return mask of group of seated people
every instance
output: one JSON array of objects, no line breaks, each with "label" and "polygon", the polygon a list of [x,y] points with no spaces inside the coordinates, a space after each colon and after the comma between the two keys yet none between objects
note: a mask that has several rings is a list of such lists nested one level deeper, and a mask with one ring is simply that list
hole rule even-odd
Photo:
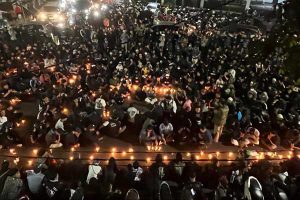
[{"label": "group of seated people", "polygon": [[[194,143],[198,146],[221,142],[243,148],[253,145],[259,145],[272,150],[281,145],[291,149],[298,149],[300,144],[299,136],[299,88],[282,71],[286,57],[281,47],[276,48],[263,58],[251,54],[252,46],[269,38],[269,33],[258,32],[254,33],[241,30],[232,33],[222,29],[232,23],[251,24],[251,14],[238,19],[237,14],[220,11],[197,11],[199,15],[195,15],[183,8],[176,8],[173,12],[178,22],[188,19],[195,28],[191,31],[189,26],[160,28],[153,25],[154,16],[145,17],[142,12],[135,12],[142,8],[137,4],[127,8],[117,5],[111,6],[110,11],[102,14],[110,20],[109,27],[103,25],[86,27],[74,26],[71,32],[66,31],[67,35],[59,35],[59,45],[41,33],[24,27],[12,27],[16,37],[12,39],[6,29],[1,30],[0,56],[1,74],[1,116],[0,121],[1,135],[4,139],[0,141],[0,145],[5,148],[16,145],[43,145],[53,148],[75,146],[100,146],[104,135],[123,138],[134,138],[133,142],[137,141],[148,146],[158,146],[168,144],[187,146]],[[26,125],[19,107],[24,102],[39,103],[37,116],[29,120],[27,129],[22,130],[30,134],[19,135],[18,130]],[[93,36],[93,40],[86,36],[89,32]]]},{"label": "group of seated people", "polygon": [[[119,199],[132,200],[154,200],[158,199],[179,200],[185,200],[189,199],[200,200],[251,199],[260,199],[275,200],[280,199],[289,200],[294,200],[298,199],[300,193],[299,177],[300,173],[299,169],[300,159],[296,156],[289,160],[278,163],[269,162],[268,160],[252,161],[245,159],[235,161],[231,164],[221,164],[217,158],[213,158],[210,163],[204,163],[198,162],[192,154],[190,159],[184,161],[181,153],[177,153],[175,159],[167,162],[163,160],[161,153],[157,155],[154,162],[148,167],[142,166],[138,161],[134,161],[126,166],[117,166],[117,160],[111,157],[105,165],[100,158],[87,162],[79,158],[75,155],[73,160],[63,160],[53,158],[52,154],[44,149],[40,149],[38,153],[39,158],[28,167],[25,163],[11,162],[4,160],[1,166],[0,173],[0,198],[7,200],[14,200],[18,199],[29,200],[51,199],[56,200],[65,200],[69,199],[74,200],[87,200],[108,199],[115,200]],[[25,168],[16,168],[21,166]]]}]

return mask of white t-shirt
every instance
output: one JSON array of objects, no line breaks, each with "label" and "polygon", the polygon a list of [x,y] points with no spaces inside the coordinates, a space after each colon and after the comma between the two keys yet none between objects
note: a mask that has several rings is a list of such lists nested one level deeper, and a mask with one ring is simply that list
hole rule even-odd
[{"label": "white t-shirt", "polygon": [[101,109],[106,107],[106,103],[104,99],[101,98],[97,98],[95,102],[95,108],[96,110]]},{"label": "white t-shirt", "polygon": [[129,107],[127,110],[127,112],[129,116],[131,119],[135,117],[136,114],[139,114],[139,110],[138,110],[134,107]]},{"label": "white t-shirt", "polygon": [[8,121],[6,116],[2,116],[1,118],[0,116],[0,129],[1,129],[4,123]]},{"label": "white t-shirt", "polygon": [[169,122],[167,126],[163,123],[161,124],[160,124],[159,128],[160,134],[165,134],[169,133],[173,131],[173,125],[170,123]]},{"label": "white t-shirt", "polygon": [[90,179],[94,177],[95,178],[97,178],[98,175],[102,170],[101,166],[95,165],[89,165],[89,169],[88,167],[89,170],[86,181],[88,185],[90,180]]},{"label": "white t-shirt", "polygon": [[61,120],[60,118],[56,123],[55,125],[55,129],[60,129],[64,130],[64,125],[62,121]]}]

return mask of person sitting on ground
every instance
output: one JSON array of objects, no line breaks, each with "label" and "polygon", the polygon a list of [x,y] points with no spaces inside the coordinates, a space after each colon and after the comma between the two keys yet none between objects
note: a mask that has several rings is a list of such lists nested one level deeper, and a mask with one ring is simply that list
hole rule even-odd
[{"label": "person sitting on ground", "polygon": [[10,172],[9,172],[4,184],[3,190],[2,190],[0,199],[7,200],[14,200],[19,198],[24,190],[24,184],[22,178],[21,180],[21,175],[18,169],[11,169]]},{"label": "person sitting on ground", "polygon": [[205,145],[212,144],[213,140],[212,134],[210,130],[208,130],[202,123],[199,127],[197,134],[195,136],[195,140],[202,145],[207,144]]},{"label": "person sitting on ground", "polygon": [[42,182],[45,176],[42,172],[41,174],[41,168],[37,166],[32,170],[28,170],[26,171],[27,177],[27,182],[29,189],[29,190],[32,195],[33,199],[37,199],[41,196],[42,190],[41,192],[42,186]]},{"label": "person sitting on ground", "polygon": [[260,138],[260,143],[263,148],[267,148],[269,150],[275,150],[280,144],[280,138],[278,134],[276,132],[272,131],[268,131],[266,134],[262,135],[261,140]]},{"label": "person sitting on ground", "polygon": [[47,147],[53,148],[57,148],[62,147],[61,139],[61,135],[58,130],[50,129],[46,135],[45,138],[46,143]]},{"label": "person sitting on ground", "polygon": [[296,149],[294,150],[299,150],[300,148],[300,131],[296,129],[292,129],[292,130],[287,131],[284,135],[282,143],[282,145],[286,148],[293,150]]},{"label": "person sitting on ground", "polygon": [[166,117],[163,121],[164,122],[160,124],[159,128],[159,132],[163,142],[165,145],[169,142],[174,142],[174,139],[173,126]]},{"label": "person sitting on ground", "polygon": [[158,146],[159,142],[159,138],[155,132],[154,131],[152,126],[150,125],[149,124],[147,128],[142,130],[139,137],[140,138],[140,142],[146,145],[147,146]]},{"label": "person sitting on ground", "polygon": [[250,127],[246,130],[246,132],[245,133],[241,132],[239,137],[238,140],[232,139],[231,142],[236,146],[240,146],[238,147],[243,148],[248,147],[248,145],[253,145],[251,146],[258,145],[259,145],[259,141],[260,133],[256,128]]},{"label": "person sitting on ground", "polygon": [[65,131],[64,124],[64,122],[66,122],[68,118],[66,115],[62,115],[57,121],[55,125],[55,129],[63,129],[61,130]]},{"label": "person sitting on ground", "polygon": [[81,132],[82,132],[80,128],[76,127],[78,128],[74,128],[76,129],[70,132],[72,133],[68,133],[64,135],[62,135],[62,141],[64,148],[69,148],[71,147],[80,145],[79,140],[79,136],[80,138]]},{"label": "person sitting on ground", "polygon": [[100,161],[98,160],[94,160],[93,163],[88,166],[88,173],[86,181],[87,184],[89,184],[91,178],[95,178],[98,179],[98,178],[101,174],[102,173],[102,169],[100,165]]},{"label": "person sitting on ground", "polygon": [[136,115],[138,115],[140,113],[138,109],[133,105],[135,104],[130,104],[129,108],[127,109],[128,121],[128,122],[133,123],[135,123],[135,119]]}]

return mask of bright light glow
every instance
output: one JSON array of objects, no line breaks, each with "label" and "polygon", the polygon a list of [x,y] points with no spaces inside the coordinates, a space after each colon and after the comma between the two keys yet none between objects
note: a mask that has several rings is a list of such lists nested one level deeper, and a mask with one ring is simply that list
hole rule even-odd
[{"label": "bright light glow", "polygon": [[134,156],[130,156],[130,160],[134,160]]},{"label": "bright light glow", "polygon": [[63,2],[59,5],[61,6],[59,7],[64,9],[66,6],[64,2]]},{"label": "bright light glow", "polygon": [[72,21],[71,19],[69,22],[70,25],[73,25],[74,23],[73,19]]},{"label": "bright light glow", "polygon": [[234,154],[231,152],[229,152],[228,155],[230,157]]},{"label": "bright light glow", "polygon": [[125,156],[126,154],[126,152],[124,150],[122,153],[122,156]]},{"label": "bright light glow", "polygon": [[38,16],[39,19],[43,21],[45,21],[47,19],[47,15],[44,13],[39,13]]},{"label": "bright light glow", "polygon": [[[64,28],[64,24],[63,23],[59,23],[57,26],[60,28]],[[70,83],[74,81],[75,82],[73,79],[68,80],[70,81]]]},{"label": "bright light glow", "polygon": [[91,155],[89,158],[90,160],[94,160],[94,156]]},{"label": "bright light glow", "polygon": [[97,3],[95,4],[94,5],[95,8],[99,8],[99,4]]},{"label": "bright light glow", "polygon": [[101,10],[106,10],[108,8],[107,5],[102,5],[101,8]]},{"label": "bright light glow", "polygon": [[95,151],[96,149],[96,152],[99,152],[100,148],[98,147],[96,147]]},{"label": "bright light glow", "polygon": [[71,9],[72,14],[73,13],[76,13],[77,11],[77,10],[73,8],[74,9]]},{"label": "bright light glow", "polygon": [[33,152],[34,155],[37,155],[38,151],[37,149],[34,149]]},{"label": "bright light glow", "polygon": [[15,155],[16,154],[15,149],[11,149],[9,150],[11,154]]},{"label": "bright light glow", "polygon": [[168,156],[164,156],[163,159],[164,160],[168,160]]},{"label": "bright light glow", "polygon": [[98,17],[99,16],[99,12],[97,11],[95,11],[94,14],[95,17]]},{"label": "bright light glow", "polygon": [[60,21],[64,21],[64,17],[62,16],[58,16],[58,20]]},{"label": "bright light glow", "polygon": [[127,151],[132,152],[134,151],[133,148],[128,148],[130,149]]},{"label": "bright light glow", "polygon": [[87,14],[89,13],[88,9],[87,8],[86,10],[83,11]]},{"label": "bright light glow", "polygon": [[148,163],[151,162],[151,158],[148,157],[146,160]]}]

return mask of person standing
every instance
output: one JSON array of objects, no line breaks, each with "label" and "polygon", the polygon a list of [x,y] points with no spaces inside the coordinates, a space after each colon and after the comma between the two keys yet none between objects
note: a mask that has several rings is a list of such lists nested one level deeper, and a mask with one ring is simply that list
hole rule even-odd
[{"label": "person standing", "polygon": [[214,142],[217,143],[219,142],[219,139],[223,131],[224,126],[226,122],[229,110],[229,108],[226,104],[224,100],[222,99],[216,106],[214,110],[214,115],[213,119],[214,125]]},{"label": "person standing", "polygon": [[129,35],[128,35],[126,30],[123,30],[123,32],[120,37],[121,42],[121,46],[123,50],[125,49],[126,54],[128,51],[128,47]]}]

